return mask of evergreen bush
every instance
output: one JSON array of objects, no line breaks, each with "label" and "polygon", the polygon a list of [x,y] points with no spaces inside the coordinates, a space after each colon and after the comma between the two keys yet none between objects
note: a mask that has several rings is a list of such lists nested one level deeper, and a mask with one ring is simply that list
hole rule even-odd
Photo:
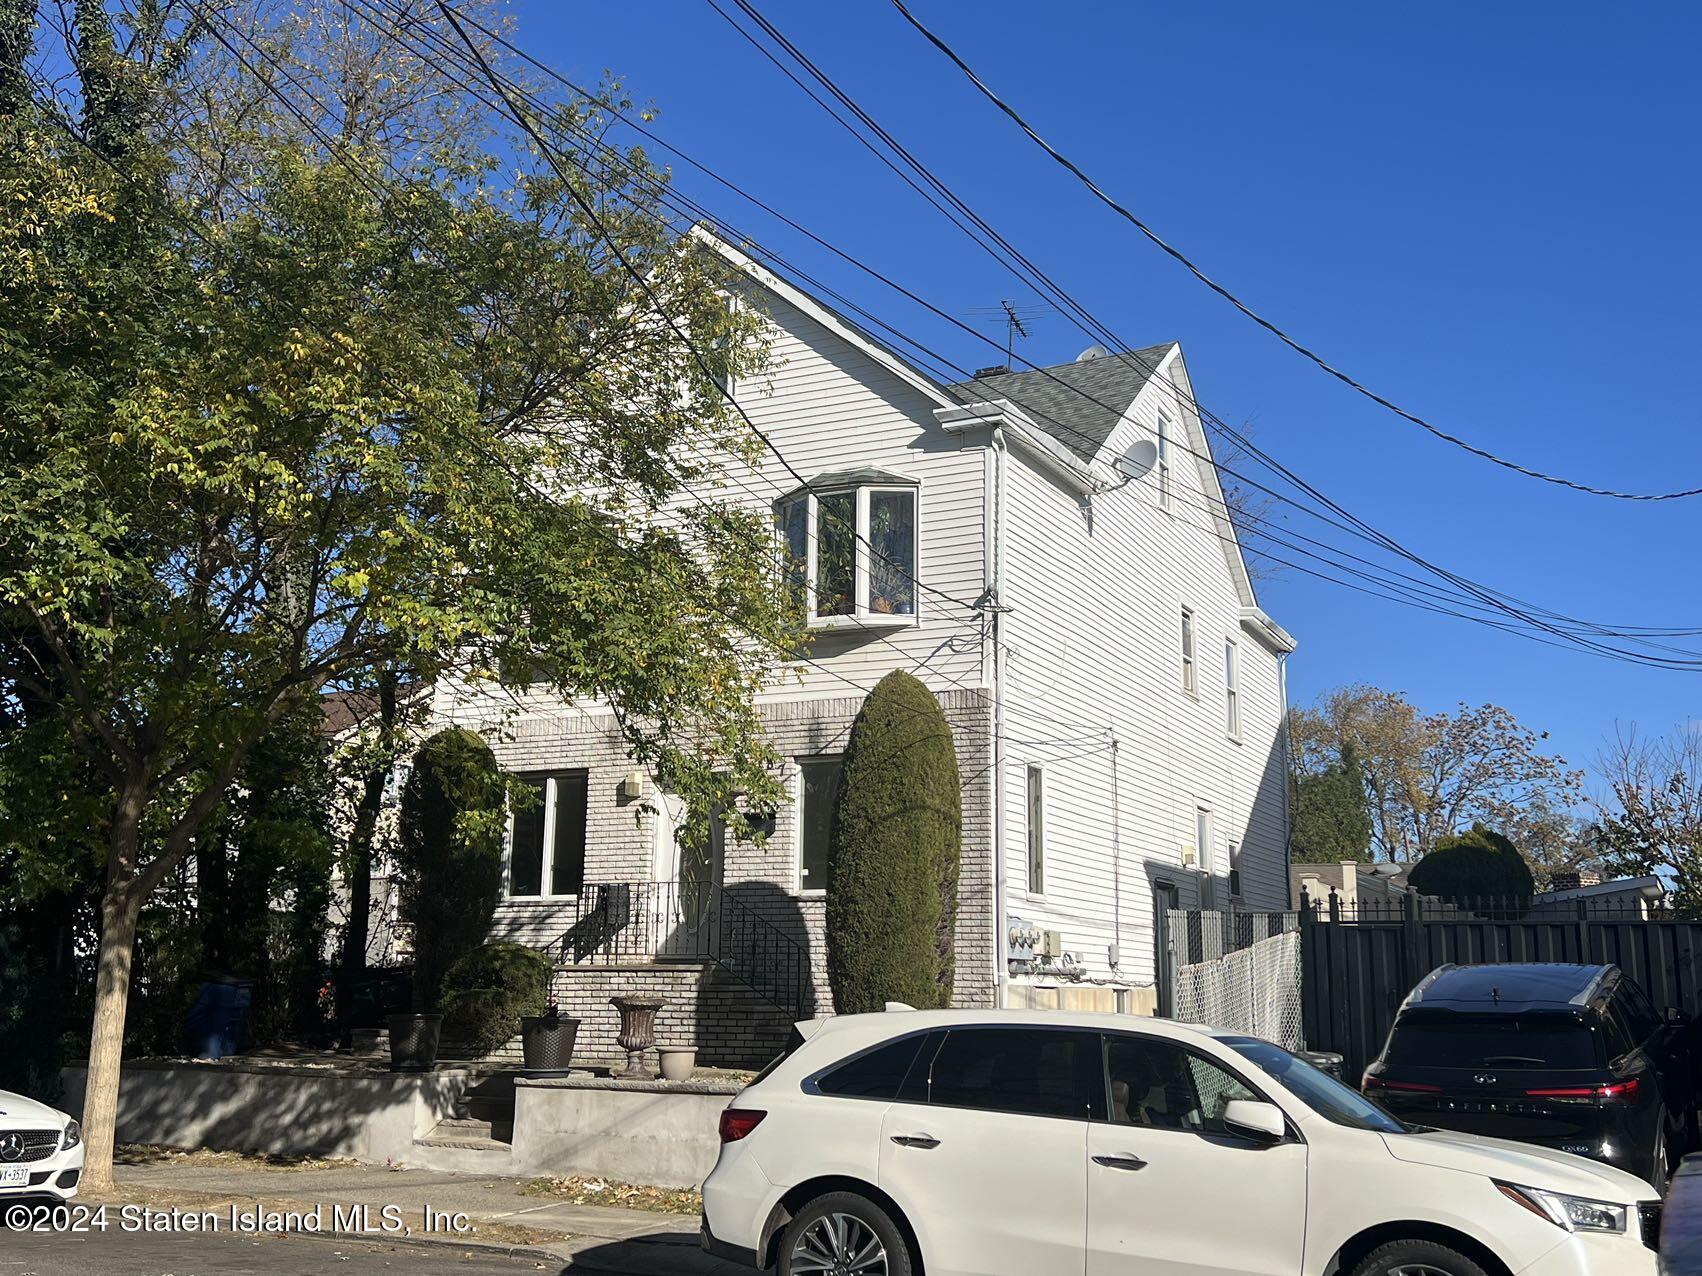
[{"label": "evergreen bush", "polygon": [[954,975],[953,944],[962,835],[961,789],[952,731],[936,698],[916,677],[894,670],[873,688],[852,726],[831,825],[826,908],[827,967],[838,1013],[873,1012],[892,999],[923,1008],[949,1005]]},{"label": "evergreen bush", "polygon": [[460,957],[443,975],[441,1002],[444,1039],[470,1046],[477,1057],[488,1054],[519,1033],[521,1016],[542,1015],[546,1005],[552,963],[544,953],[520,944],[494,941]]}]

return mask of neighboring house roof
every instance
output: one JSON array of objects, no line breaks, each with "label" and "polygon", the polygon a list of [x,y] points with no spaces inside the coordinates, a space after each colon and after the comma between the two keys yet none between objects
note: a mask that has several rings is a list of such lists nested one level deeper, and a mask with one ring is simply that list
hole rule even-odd
[{"label": "neighboring house roof", "polygon": [[[380,700],[376,692],[339,690],[323,693],[320,698],[323,734],[337,736],[358,725],[377,720],[380,712]],[[425,684],[415,683],[399,687],[397,694],[397,706],[399,714],[408,707],[421,695],[428,694],[430,688]]]},{"label": "neighboring house roof", "polygon": [[1666,895],[1665,887],[1660,878],[1654,874],[1632,878],[1613,879],[1588,886],[1542,892],[1531,896],[1532,903],[1541,903],[1633,895],[1650,899],[1658,899]]},{"label": "neighboring house roof", "polygon": [[1169,342],[1122,354],[1112,354],[1031,371],[994,373],[946,386],[947,392],[966,403],[1005,399],[1018,403],[1038,427],[1063,443],[1085,461],[1093,461],[1134,400],[1176,343]]}]

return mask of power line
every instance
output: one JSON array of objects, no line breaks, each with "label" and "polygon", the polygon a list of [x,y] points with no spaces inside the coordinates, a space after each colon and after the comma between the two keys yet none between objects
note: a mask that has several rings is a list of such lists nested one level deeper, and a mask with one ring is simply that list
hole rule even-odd
[{"label": "power line", "polygon": [[1108,194],[1075,163],[1049,144],[1017,111],[996,94],[950,46],[912,14],[902,0],[890,0],[905,20],[959,69],[979,91],[1053,160],[1075,176],[1089,191],[1212,290],[1261,327],[1333,377],[1365,397],[1442,440],[1480,458],[1530,478],[1587,494],[1623,500],[1653,502],[1676,500],[1702,495],[1702,487],[1662,492],[1629,492],[1595,486],[1524,465],[1467,441],[1381,395],[1330,362],[1252,308],[1229,289],[1212,278],[1181,251],[1156,233],[1148,224]]},{"label": "power line", "polygon": [[[1324,521],[1329,522],[1336,526],[1342,527],[1343,530],[1347,530],[1356,535],[1364,535],[1365,533],[1358,531],[1351,527],[1336,523],[1326,515],[1321,515],[1316,511],[1305,505],[1293,502],[1292,498],[1284,497],[1277,493],[1272,492],[1271,489],[1262,486],[1251,480],[1247,480],[1245,476],[1237,475],[1242,481],[1250,482],[1254,486],[1270,494],[1274,497],[1290,504],[1296,504],[1296,507],[1302,509],[1316,517],[1320,517],[1324,519]],[[702,169],[717,180],[722,182],[723,185],[727,185],[737,193],[739,193],[757,203],[761,206],[766,207],[747,193],[740,191],[736,187],[732,187],[730,183],[728,183],[710,170],[705,169],[702,165],[693,160],[689,157],[678,151],[678,148],[671,147],[666,142],[659,139],[655,139],[662,145],[678,154],[689,163],[693,164],[693,166]],[[567,81],[557,73],[553,72],[549,68],[521,50],[516,49],[515,51],[532,63],[541,67],[551,74],[557,79],[565,83],[570,87],[581,93],[582,96],[585,96],[584,91],[580,89],[569,81]],[[1526,617],[1521,613],[1515,612],[1497,603],[1496,609],[1508,612],[1508,614],[1516,617],[1529,623],[1535,624],[1541,627],[1550,629],[1551,632],[1559,633],[1561,631],[1554,630],[1550,627],[1542,625],[1540,621],[1537,621],[1533,618]],[[1221,463],[1214,462],[1210,457],[1199,453],[1191,448],[1185,449],[1197,456],[1199,456],[1209,464],[1213,464],[1219,469],[1233,474],[1234,472],[1221,465]],[[713,220],[713,218],[698,206],[694,205],[689,201],[683,201],[689,205],[697,216],[701,219],[706,219]],[[1188,398],[1192,402],[1194,402],[1196,409],[1200,411],[1203,419],[1212,419],[1212,416],[1196,403],[1198,401],[1193,401],[1190,396],[1186,392],[1182,392],[1182,397]],[[1493,623],[1492,627],[1505,630],[1509,632],[1524,632],[1524,631],[1513,626],[1497,623]],[[1591,644],[1585,643],[1574,635],[1563,635],[1567,638],[1573,643],[1574,643],[1586,646],[1593,646],[1601,648],[1602,644]],[[1597,634],[1611,632],[1602,627],[1589,624],[1589,622],[1580,622],[1592,628]],[[1257,449],[1250,449],[1258,455],[1265,464],[1270,465],[1275,464],[1262,453],[1257,453]],[[1476,620],[1484,624],[1482,617],[1468,616],[1458,616],[1462,619]],[[881,326],[896,333],[902,338],[905,334],[899,333],[897,329],[892,329],[890,325],[881,324]],[[490,34],[489,28],[486,28],[481,25],[476,23],[476,21],[469,19],[475,25],[480,25],[480,30]],[[831,245],[827,245],[828,247],[842,256],[847,256],[842,251],[835,248]],[[1640,637],[1629,635],[1618,635],[1631,638],[1634,641],[1641,641],[1644,640]],[[471,86],[462,82],[464,88],[471,92],[476,92]],[[515,49],[515,46],[505,40],[501,41],[510,49]],[[520,90],[510,82],[510,88],[518,92],[524,93],[524,90]],[[1216,422],[1223,429],[1228,430],[1229,428],[1226,423]],[[435,33],[430,32],[429,28],[422,28],[426,33],[435,37]],[[1055,423],[1068,431],[1068,426],[1062,426],[1062,423],[1057,423],[1055,421],[1055,418],[1051,418]],[[880,323],[877,317],[869,316],[875,323]],[[654,134],[650,133],[646,130],[639,130],[646,132],[646,135],[654,138]],[[1046,369],[1040,369],[1041,372],[1046,373],[1050,376],[1050,371]],[[1299,548],[1301,547],[1294,547],[1303,554],[1308,552]],[[1604,654],[1609,654],[1610,649],[1602,648]],[[916,344],[913,338],[908,339],[910,344]],[[1291,481],[1296,481],[1292,475],[1288,475]],[[1447,614],[1458,615],[1458,613],[1450,612],[1444,612]],[[1109,408],[1109,405],[1100,404],[1102,405],[1100,406]],[[1461,578],[1454,577],[1450,579],[1457,580]],[[498,35],[496,38],[500,40],[503,38]],[[1437,610],[1433,607],[1429,607],[1430,610]],[[766,255],[775,256],[771,252]],[[806,229],[803,233],[810,234]],[[921,303],[925,305],[929,304],[924,301]],[[867,315],[865,311],[858,312]],[[865,271],[869,269],[868,267],[864,266]],[[666,197],[664,197],[664,203],[667,202]],[[1328,577],[1323,577],[1323,579],[1332,579]],[[1379,541],[1375,541],[1373,543],[1382,543]],[[1449,579],[1450,577],[1445,576],[1444,579]],[[850,260],[855,261],[855,259],[847,258]],[[918,347],[925,350],[925,347]],[[901,287],[897,285],[892,285],[896,287]],[[1181,387],[1176,388],[1180,391]],[[1069,388],[1076,389],[1073,386]],[[1268,554],[1264,557],[1270,557]],[[1414,560],[1418,562],[1423,560]],[[1395,588],[1399,588],[1399,586],[1394,586]],[[1411,591],[1402,591],[1406,593]],[[789,223],[795,225],[797,223]],[[1141,363],[1145,361],[1137,361]],[[1280,466],[1276,469],[1280,470]],[[1335,565],[1339,567],[1339,563]],[[1682,631],[1674,631],[1678,633]],[[1634,652],[1632,656],[1636,656]],[[1468,603],[1468,606],[1473,605]],[[860,265],[862,263],[856,263]],[[1286,471],[1282,471],[1286,474]],[[1055,376],[1053,379],[1056,380]],[[1363,575],[1363,573],[1358,574]],[[1526,636],[1531,636],[1527,634]]]}]

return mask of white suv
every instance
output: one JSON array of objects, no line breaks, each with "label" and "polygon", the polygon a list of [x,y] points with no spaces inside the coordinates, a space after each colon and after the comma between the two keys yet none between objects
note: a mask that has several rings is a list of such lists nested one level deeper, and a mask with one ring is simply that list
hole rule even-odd
[{"label": "white suv", "polygon": [[1405,1126],[1347,1087],[1266,1041],[1158,1020],[1070,1013],[902,1011],[802,1023],[788,1053],[740,1094],[722,1116],[720,1158],[704,1186],[703,1247],[717,1255],[787,1275],[871,1276],[1242,1276],[1654,1276],[1660,1204],[1650,1184],[1606,1165],[1531,1146]]}]

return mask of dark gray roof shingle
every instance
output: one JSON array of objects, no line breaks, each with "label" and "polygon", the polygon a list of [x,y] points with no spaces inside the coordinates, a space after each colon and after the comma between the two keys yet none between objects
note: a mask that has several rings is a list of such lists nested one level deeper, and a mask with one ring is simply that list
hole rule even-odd
[{"label": "dark gray roof shingle", "polygon": [[1006,399],[1028,414],[1037,425],[1084,459],[1093,459],[1158,364],[1176,343],[1168,342],[1132,352],[1023,372],[1001,373],[947,386],[947,391],[964,403]]}]

